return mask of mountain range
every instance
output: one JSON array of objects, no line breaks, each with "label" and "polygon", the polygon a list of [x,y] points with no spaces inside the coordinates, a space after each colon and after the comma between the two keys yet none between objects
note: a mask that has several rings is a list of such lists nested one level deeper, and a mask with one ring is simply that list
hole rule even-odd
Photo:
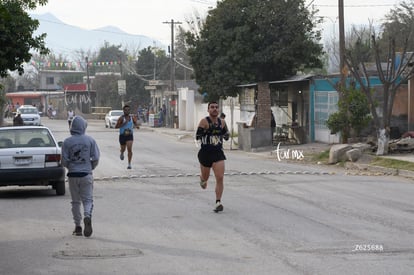
[{"label": "mountain range", "polygon": [[147,36],[129,34],[114,26],[106,26],[98,29],[88,30],[78,27],[66,24],[50,13],[43,14],[31,14],[32,18],[39,20],[40,24],[39,28],[33,33],[36,35],[43,33],[47,33],[46,42],[46,46],[56,55],[61,55],[69,57],[76,51],[82,50],[87,51],[97,51],[107,42],[111,45],[122,45],[122,48],[133,49],[138,49],[140,50],[152,46],[163,47],[162,43]]}]

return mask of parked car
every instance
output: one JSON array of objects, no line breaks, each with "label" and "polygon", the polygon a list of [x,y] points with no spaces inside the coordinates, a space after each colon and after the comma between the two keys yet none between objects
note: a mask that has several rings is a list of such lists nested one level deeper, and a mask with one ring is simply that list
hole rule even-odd
[{"label": "parked car", "polygon": [[58,143],[49,128],[42,126],[22,126],[18,127],[0,127],[0,186],[52,186],[56,191],[57,195],[65,195],[65,169],[61,164],[61,142]]},{"label": "parked car", "polygon": [[108,128],[114,128],[119,117],[123,115],[123,110],[110,110],[105,116],[105,127]]},{"label": "parked car", "polygon": [[41,118],[38,110],[36,107],[29,105],[23,105],[17,109],[17,112],[20,113],[23,120],[24,125],[41,125]]}]

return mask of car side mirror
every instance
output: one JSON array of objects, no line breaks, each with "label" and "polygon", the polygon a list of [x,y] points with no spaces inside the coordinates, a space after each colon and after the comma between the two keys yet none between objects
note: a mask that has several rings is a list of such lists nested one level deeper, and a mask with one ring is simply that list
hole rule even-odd
[{"label": "car side mirror", "polygon": [[61,147],[62,147],[63,143],[63,141],[58,141],[58,146]]}]

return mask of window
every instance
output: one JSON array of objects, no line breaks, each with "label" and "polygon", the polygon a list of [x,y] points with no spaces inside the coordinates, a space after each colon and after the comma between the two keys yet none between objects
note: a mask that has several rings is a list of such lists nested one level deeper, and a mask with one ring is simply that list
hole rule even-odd
[{"label": "window", "polygon": [[331,92],[315,92],[315,128],[318,129],[328,129],[325,123],[327,123],[326,122],[330,115],[338,110],[337,106],[338,100],[338,94],[335,90]]},{"label": "window", "polygon": [[287,109],[288,103],[288,90],[287,86],[283,86],[285,87],[279,87],[279,89],[271,91],[271,105],[273,106],[286,107]]},{"label": "window", "polygon": [[54,77],[46,77],[46,84],[49,85],[54,84]]}]

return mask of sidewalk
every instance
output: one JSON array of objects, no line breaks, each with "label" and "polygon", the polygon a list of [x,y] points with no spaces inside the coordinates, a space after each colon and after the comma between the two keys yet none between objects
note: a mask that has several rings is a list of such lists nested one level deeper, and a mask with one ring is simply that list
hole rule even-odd
[{"label": "sidewalk", "polygon": [[[344,169],[362,171],[369,171],[374,174],[393,175],[398,175],[414,179],[414,171],[409,171],[373,166],[363,157],[361,160],[354,163],[346,161]],[[329,150],[332,145],[323,143],[306,143],[308,144],[294,145],[280,145],[279,149],[283,151],[289,150],[291,151],[301,152],[306,159],[302,164],[321,165],[311,160],[313,156]],[[160,127],[151,127],[146,123],[140,126],[142,130],[150,131],[173,136],[182,141],[190,142],[194,142],[195,131],[187,131],[174,128]],[[264,148],[260,148],[248,153],[261,155],[265,157],[273,158],[277,158],[277,146],[271,146]],[[402,154],[392,154],[380,157],[410,162],[414,162],[414,153],[404,153]],[[235,136],[232,143],[228,141],[224,143],[224,150],[239,150],[237,142],[239,141]],[[12,125],[12,120],[5,120],[6,123]]]},{"label": "sidewalk", "polygon": [[[305,157],[321,153],[330,149],[331,145],[322,143],[307,143],[309,144],[291,145],[280,145],[279,147],[280,151],[284,151],[288,150],[293,151],[299,151],[303,153]],[[170,135],[175,136],[179,140],[187,139],[192,142],[194,141],[195,131],[187,131],[173,128],[159,127],[150,127],[144,123],[141,128],[149,131],[153,131],[158,133]],[[245,153],[250,153],[257,154],[270,157],[276,157],[277,146],[270,146],[256,149]],[[224,142],[224,150],[239,150],[238,143],[238,137],[233,138],[233,143],[230,142],[232,139],[229,139],[229,141]]]},{"label": "sidewalk", "polygon": [[[402,176],[407,178],[414,179],[414,171],[402,170],[369,165],[369,158],[362,157],[361,160],[354,163],[350,162],[345,162],[344,170],[347,170],[346,174],[351,175],[360,175],[383,176],[389,175]],[[305,158],[305,162],[302,164],[321,165],[318,163],[310,161],[313,156],[330,150],[332,144],[318,143],[306,143],[308,144],[294,145],[280,145],[279,150],[285,151],[287,150],[301,152]],[[179,140],[188,139],[189,142],[193,142],[195,133],[194,131],[187,131],[173,128],[157,127],[150,127],[147,125],[142,125],[141,127],[146,130],[174,136]],[[254,151],[248,153],[258,154],[266,157],[277,158],[277,145],[264,148],[260,148]],[[380,157],[410,162],[414,162],[414,154],[410,153],[404,154],[393,154]],[[230,142],[224,142],[224,150],[238,150],[237,137],[236,137],[230,149]]]},{"label": "sidewalk", "polygon": [[[286,149],[295,150],[300,150],[306,154],[312,154],[321,153],[330,149],[333,144],[329,144],[317,142],[312,142],[314,143],[309,143],[297,145],[280,145],[280,150],[288,150]],[[190,138],[194,138],[195,131],[187,131],[174,128],[158,127],[151,127],[145,124],[140,127],[147,130],[161,133],[175,136],[179,139]],[[381,157],[395,159],[410,162],[414,162],[414,153],[401,153],[399,154],[391,154]],[[255,149],[250,153],[265,153],[272,154],[277,148],[277,146],[271,146]],[[237,137],[233,138],[234,142],[232,146],[232,150],[238,150]],[[230,141],[224,143],[226,150],[228,146],[229,148]]]}]

